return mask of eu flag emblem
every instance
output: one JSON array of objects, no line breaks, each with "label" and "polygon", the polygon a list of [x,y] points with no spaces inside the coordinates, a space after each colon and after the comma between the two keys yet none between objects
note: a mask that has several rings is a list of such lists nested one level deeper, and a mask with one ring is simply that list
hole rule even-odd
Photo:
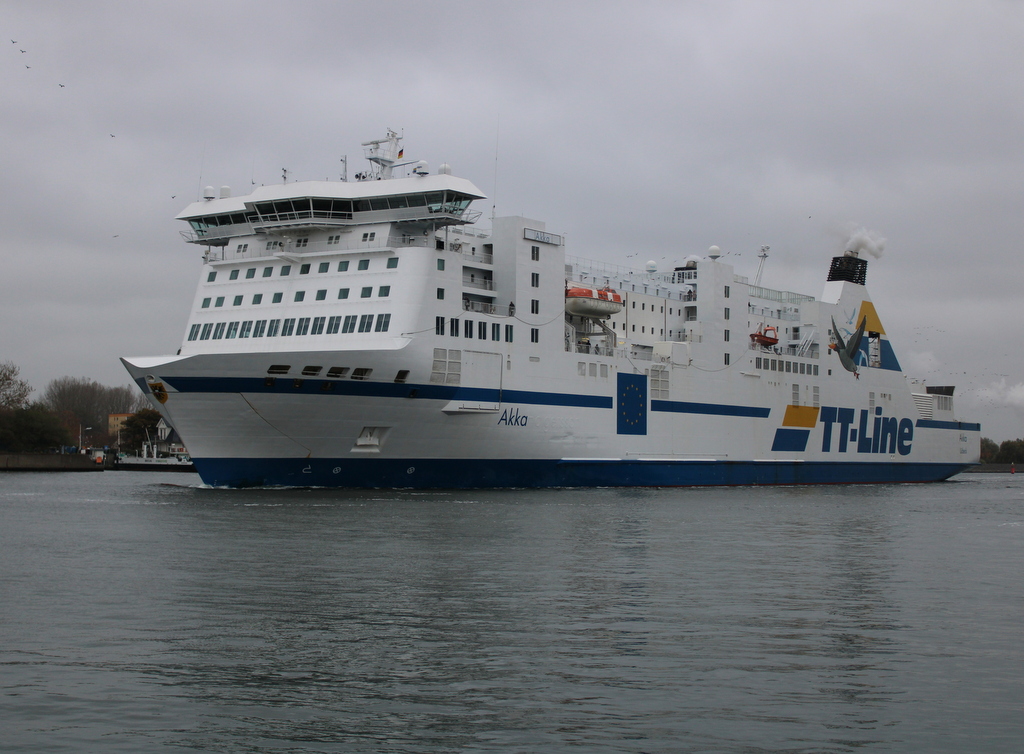
[{"label": "eu flag emblem", "polygon": [[617,434],[647,435],[647,376],[640,374],[625,374],[621,372],[617,374]]}]

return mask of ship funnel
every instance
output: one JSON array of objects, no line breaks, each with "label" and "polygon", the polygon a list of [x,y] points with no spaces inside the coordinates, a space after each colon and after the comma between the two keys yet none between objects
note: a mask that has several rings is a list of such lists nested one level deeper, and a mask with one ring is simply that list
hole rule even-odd
[{"label": "ship funnel", "polygon": [[862,285],[866,285],[866,275],[868,261],[848,252],[841,256],[833,257],[827,279],[829,281],[846,281]]},{"label": "ship funnel", "polygon": [[211,186],[206,186],[203,191],[203,199],[206,201],[212,201],[216,197],[214,188]]}]

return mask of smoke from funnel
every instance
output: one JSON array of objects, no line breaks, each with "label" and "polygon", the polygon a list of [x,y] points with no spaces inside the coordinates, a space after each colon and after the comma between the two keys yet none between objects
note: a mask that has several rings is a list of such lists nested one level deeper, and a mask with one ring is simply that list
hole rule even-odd
[{"label": "smoke from funnel", "polygon": [[844,247],[844,251],[865,252],[869,254],[876,259],[881,257],[885,249],[886,239],[873,232],[863,227],[858,227],[851,224],[849,237],[846,241]]}]

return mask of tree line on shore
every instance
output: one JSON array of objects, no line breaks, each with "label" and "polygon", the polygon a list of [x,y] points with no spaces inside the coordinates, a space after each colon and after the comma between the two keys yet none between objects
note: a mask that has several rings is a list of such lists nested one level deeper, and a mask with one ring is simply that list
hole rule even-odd
[{"label": "tree line on shore", "polygon": [[[150,407],[148,401],[136,387],[130,385],[109,387],[87,378],[61,377],[51,381],[35,401],[28,400],[34,390],[28,382],[20,378],[20,368],[12,362],[0,362],[0,452],[45,452],[74,447],[116,447],[135,450],[146,440],[146,431],[152,434],[161,415]],[[131,414],[120,431],[112,434],[108,431],[108,414]]]}]

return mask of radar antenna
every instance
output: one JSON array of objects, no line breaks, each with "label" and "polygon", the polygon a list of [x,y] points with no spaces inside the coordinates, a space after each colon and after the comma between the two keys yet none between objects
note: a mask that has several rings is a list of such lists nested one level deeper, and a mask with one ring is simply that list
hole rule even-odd
[{"label": "radar antenna", "polygon": [[400,143],[403,137],[391,129],[387,129],[387,138],[361,143],[365,150],[365,158],[374,165],[370,174],[359,174],[370,180],[390,179],[392,175],[392,169],[397,161],[402,157],[404,151],[400,147]]},{"label": "radar antenna", "polygon": [[761,247],[759,255],[760,260],[753,285],[759,287],[761,281],[763,270],[770,248],[769,246],[765,245]]}]

